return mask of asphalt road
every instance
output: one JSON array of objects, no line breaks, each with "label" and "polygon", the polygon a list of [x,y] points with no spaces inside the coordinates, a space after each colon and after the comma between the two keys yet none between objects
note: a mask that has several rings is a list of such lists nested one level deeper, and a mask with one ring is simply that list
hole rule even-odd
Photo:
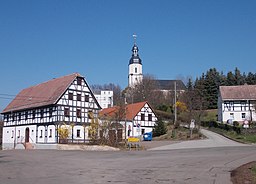
[{"label": "asphalt road", "polygon": [[105,152],[97,151],[71,151],[49,150],[18,150],[0,151],[0,184],[65,184],[102,184],[106,183],[141,184],[161,183],[168,184],[226,184],[230,183],[230,171],[239,166],[250,161],[256,160],[256,147],[242,145],[228,146],[220,145],[221,147],[215,146],[211,147],[172,149],[162,149],[151,151],[109,151]]}]

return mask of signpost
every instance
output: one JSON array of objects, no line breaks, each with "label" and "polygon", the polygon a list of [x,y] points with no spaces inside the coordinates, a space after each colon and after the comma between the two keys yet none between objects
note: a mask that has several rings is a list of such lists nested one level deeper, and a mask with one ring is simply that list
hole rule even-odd
[{"label": "signpost", "polygon": [[192,119],[189,127],[190,127],[190,138],[192,138],[193,129],[195,128],[195,121],[196,120]]}]

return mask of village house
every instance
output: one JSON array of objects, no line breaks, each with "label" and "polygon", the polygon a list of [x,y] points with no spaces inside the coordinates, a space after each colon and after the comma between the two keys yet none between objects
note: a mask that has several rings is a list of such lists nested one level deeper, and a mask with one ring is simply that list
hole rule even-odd
[{"label": "village house", "polygon": [[46,82],[24,89],[19,93],[3,111],[2,113],[4,117],[3,138],[3,149],[46,148],[56,148],[56,146],[59,141],[58,128],[65,126],[72,132],[68,138],[72,141],[85,141],[89,139],[88,134],[88,129],[92,116],[97,117],[100,107],[89,86],[84,77],[77,73],[50,80]]},{"label": "village house", "polygon": [[152,132],[157,120],[157,119],[156,115],[151,107],[148,102],[138,102],[140,103],[129,104],[125,106],[124,107],[124,108],[116,106],[109,108],[102,109],[99,114],[101,121],[105,120],[109,120],[113,122],[114,123],[118,123],[121,125],[122,129],[122,137],[128,138],[129,137],[139,137],[143,135],[145,133]]},{"label": "village house", "polygon": [[255,121],[256,121],[255,107],[256,105],[256,85],[242,85],[238,86],[220,86],[219,88],[218,105],[218,121],[225,123],[231,123],[235,121],[240,122],[238,123],[243,124],[244,122]]}]

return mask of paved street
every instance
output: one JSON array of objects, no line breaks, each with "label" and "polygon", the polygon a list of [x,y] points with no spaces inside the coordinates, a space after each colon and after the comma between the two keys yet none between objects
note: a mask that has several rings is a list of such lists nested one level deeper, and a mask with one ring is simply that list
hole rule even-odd
[{"label": "paved street", "polygon": [[164,150],[179,149],[198,148],[205,148],[220,147],[239,146],[248,146],[245,144],[239,143],[231,140],[216,133],[204,129],[200,129],[201,133],[205,135],[208,138],[206,139],[198,140],[194,140],[184,141],[172,144],[170,144],[154,148],[150,149],[151,150]]},{"label": "paved street", "polygon": [[136,183],[141,184],[161,183],[168,184],[174,183],[183,184],[226,184],[230,183],[230,171],[235,168],[243,164],[256,159],[256,146],[235,145],[225,147],[222,144],[221,147],[185,148],[180,149],[176,148],[171,150],[169,146],[158,150],[144,151],[109,151],[105,152],[97,151],[71,151],[49,150],[18,150],[0,151],[0,183],[7,184],[44,184],[48,183],[65,184],[82,184],[123,183],[132,184]]}]

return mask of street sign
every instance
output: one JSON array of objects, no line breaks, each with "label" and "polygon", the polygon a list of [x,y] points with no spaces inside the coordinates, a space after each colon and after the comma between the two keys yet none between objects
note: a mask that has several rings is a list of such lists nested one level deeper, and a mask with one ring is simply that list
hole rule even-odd
[{"label": "street sign", "polygon": [[194,129],[195,127],[195,121],[196,120],[192,119],[190,125],[190,129]]}]

